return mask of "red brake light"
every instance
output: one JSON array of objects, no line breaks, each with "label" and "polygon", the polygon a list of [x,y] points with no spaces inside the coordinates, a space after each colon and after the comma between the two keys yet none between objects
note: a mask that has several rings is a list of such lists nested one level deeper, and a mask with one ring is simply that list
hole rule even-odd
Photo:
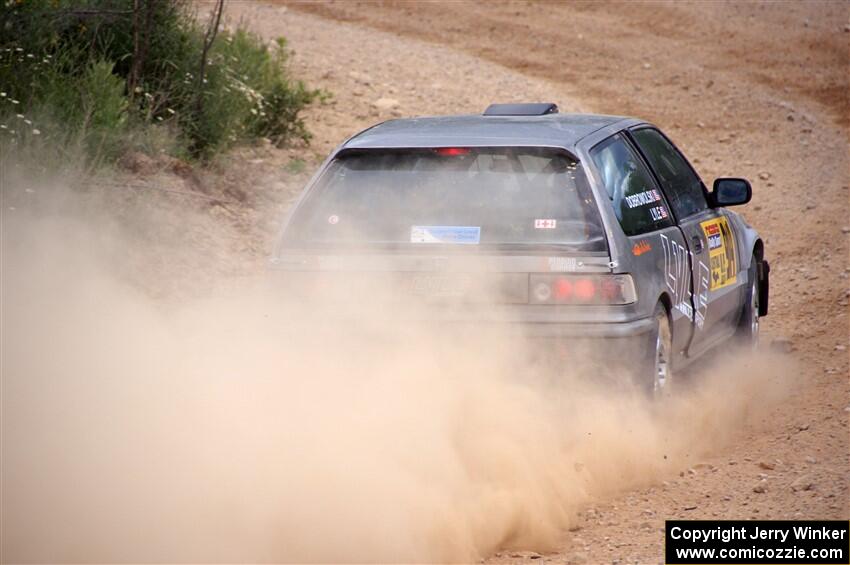
[{"label": "red brake light", "polygon": [[555,281],[554,288],[554,296],[556,300],[564,300],[568,299],[572,296],[573,292],[573,286],[572,282],[564,278],[560,278]]},{"label": "red brake light", "polygon": [[579,279],[574,283],[575,294],[578,299],[585,301],[589,301],[594,298],[596,291],[594,282],[588,279]]},{"label": "red brake light", "polygon": [[435,151],[439,156],[462,156],[467,155],[472,151],[468,148],[452,147],[436,148]]},{"label": "red brake light", "polygon": [[619,283],[615,280],[607,279],[603,279],[600,284],[600,289],[602,297],[607,300],[613,299],[617,297],[621,292],[621,288]]},{"label": "red brake light", "polygon": [[529,304],[550,304],[557,305],[574,304],[579,305],[602,304],[623,305],[637,302],[637,294],[632,277],[628,274],[587,275],[581,276],[545,274],[537,274],[531,273],[529,279]]}]

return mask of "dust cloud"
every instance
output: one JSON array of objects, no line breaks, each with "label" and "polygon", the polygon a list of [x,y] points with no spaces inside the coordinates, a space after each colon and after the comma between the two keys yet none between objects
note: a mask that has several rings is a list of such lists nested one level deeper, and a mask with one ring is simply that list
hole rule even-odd
[{"label": "dust cloud", "polygon": [[[14,562],[469,562],[501,548],[548,549],[569,525],[582,505],[628,488],[660,481],[734,438],[734,431],[756,418],[787,390],[787,372],[757,357],[718,365],[672,402],[655,407],[639,394],[617,393],[563,368],[573,362],[545,366],[531,362],[528,347],[512,333],[449,335],[444,329],[411,323],[389,324],[361,294],[323,311],[281,291],[276,276],[262,276],[177,300],[151,296],[140,270],[128,278],[125,263],[147,255],[135,234],[159,230],[154,219],[144,217],[145,226],[121,224],[90,205],[81,213],[69,195],[61,206],[2,206],[2,560]],[[187,230],[213,227],[187,222]]]}]

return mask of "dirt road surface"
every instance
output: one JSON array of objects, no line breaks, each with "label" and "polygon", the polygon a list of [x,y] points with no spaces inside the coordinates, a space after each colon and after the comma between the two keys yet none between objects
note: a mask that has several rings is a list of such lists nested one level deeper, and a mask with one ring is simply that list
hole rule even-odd
[{"label": "dirt road surface", "polygon": [[[363,126],[392,117],[481,111],[489,102],[553,100],[564,109],[640,116],[659,124],[684,148],[706,181],[725,174],[751,178],[756,195],[742,213],[764,234],[773,270],[771,313],[763,325],[765,347],[777,336],[790,340],[789,358],[799,364],[798,391],[754,430],[744,429],[729,448],[644,490],[628,492],[584,510],[574,531],[565,532],[561,544],[543,555],[543,561],[617,563],[660,561],[665,518],[848,518],[850,386],[848,379],[848,236],[850,221],[847,150],[850,5],[838,2],[782,3],[604,3],[346,2],[324,3],[282,1],[270,6],[240,2],[233,11],[266,35],[285,34],[295,51],[296,68],[309,82],[329,88],[336,96],[330,111],[316,110],[310,125],[317,135],[313,148],[320,154]],[[489,558],[494,564],[538,558],[533,549],[500,552]]]}]

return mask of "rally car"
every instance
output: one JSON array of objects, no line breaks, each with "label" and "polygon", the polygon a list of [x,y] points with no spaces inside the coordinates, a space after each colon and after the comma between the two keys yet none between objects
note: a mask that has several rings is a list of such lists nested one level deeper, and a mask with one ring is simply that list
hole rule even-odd
[{"label": "rally car", "polygon": [[[727,340],[750,347],[757,343],[760,317],[768,311],[769,267],[761,237],[742,217],[726,208],[751,201],[750,182],[740,178],[717,178],[710,193],[686,158],[657,126],[635,118],[585,114],[560,114],[555,104],[492,104],[483,114],[390,120],[367,129],[346,140],[328,157],[289,214],[271,263],[291,280],[338,281],[347,289],[360,273],[381,273],[410,295],[433,300],[435,314],[446,323],[499,323],[521,328],[528,337],[560,341],[603,340],[606,351],[633,355],[639,383],[654,395],[669,392],[673,374]],[[492,282],[486,308],[461,308],[479,295],[481,279]]]}]

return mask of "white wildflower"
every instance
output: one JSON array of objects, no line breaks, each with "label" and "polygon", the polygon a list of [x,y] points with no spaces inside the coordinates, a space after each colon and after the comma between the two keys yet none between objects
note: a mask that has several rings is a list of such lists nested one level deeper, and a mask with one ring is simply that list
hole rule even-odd
[{"label": "white wildflower", "polygon": [[41,133],[41,131],[39,129],[35,128],[32,130],[32,134],[35,135],[40,135]]},{"label": "white wildflower", "polygon": [[19,119],[23,119],[26,117],[22,114],[16,114],[16,117]]},{"label": "white wildflower", "polygon": [[19,104],[19,101],[14,99],[10,99],[11,103],[15,104],[15,105]]},{"label": "white wildflower", "polygon": [[176,112],[171,108],[166,108],[166,110],[169,114],[174,115]]},{"label": "white wildflower", "polygon": [[7,93],[5,92],[0,92],[0,97],[1,97],[5,98],[7,95]]},{"label": "white wildflower", "polygon": [[28,125],[32,125],[32,124],[31,120],[27,119],[24,119],[24,122]]}]

